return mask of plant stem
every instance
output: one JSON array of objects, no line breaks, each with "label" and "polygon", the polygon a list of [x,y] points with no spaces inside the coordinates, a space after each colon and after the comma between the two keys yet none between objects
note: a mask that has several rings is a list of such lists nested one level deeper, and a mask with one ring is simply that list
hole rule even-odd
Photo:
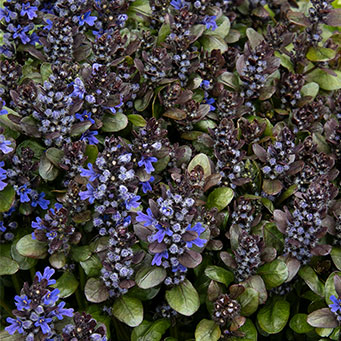
[{"label": "plant stem", "polygon": [[13,317],[12,311],[11,310],[9,306],[1,299],[0,300],[0,307],[4,309],[9,315]]},{"label": "plant stem", "polygon": [[18,274],[13,274],[12,276],[11,274],[12,282],[13,284],[17,294],[20,295],[21,285],[20,287],[19,281],[17,275]]}]

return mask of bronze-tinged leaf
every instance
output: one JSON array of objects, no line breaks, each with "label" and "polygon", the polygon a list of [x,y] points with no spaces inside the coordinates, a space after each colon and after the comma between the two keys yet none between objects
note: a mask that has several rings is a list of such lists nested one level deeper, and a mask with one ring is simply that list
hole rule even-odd
[{"label": "bronze-tinged leaf", "polygon": [[299,262],[296,258],[290,257],[289,256],[286,260],[286,264],[288,269],[288,277],[285,282],[289,282],[295,277],[299,270],[301,265],[300,260]]},{"label": "bronze-tinged leaf", "polygon": [[239,284],[234,284],[229,287],[230,295],[231,299],[236,299],[245,291],[245,287],[243,285]]},{"label": "bronze-tinged leaf", "polygon": [[205,180],[205,182],[203,190],[205,192],[211,188],[219,184],[221,180],[222,176],[221,174],[216,173],[209,175]]},{"label": "bronze-tinged leaf", "polygon": [[164,113],[163,116],[176,120],[184,120],[187,116],[186,112],[183,110],[176,108],[172,108]]},{"label": "bronze-tinged leaf", "polygon": [[149,199],[148,203],[149,203],[150,208],[153,215],[153,216],[157,218],[158,217],[160,213],[159,212],[158,206],[154,200],[150,199]]},{"label": "bronze-tinged leaf", "polygon": [[270,195],[275,195],[279,193],[280,193],[283,188],[283,185],[281,181],[279,180],[272,180],[264,179],[262,189],[263,187],[264,192]]},{"label": "bronze-tinged leaf", "polygon": [[267,161],[267,153],[265,149],[258,144],[253,144],[252,147],[253,151],[257,157],[258,157],[260,161],[265,162]]},{"label": "bronze-tinged leaf", "polygon": [[287,13],[287,17],[289,21],[296,24],[296,25],[303,26],[305,27],[310,25],[310,22],[306,16],[301,12],[293,11],[289,10]]},{"label": "bronze-tinged leaf", "polygon": [[296,161],[291,164],[289,169],[287,173],[288,175],[292,175],[296,174],[301,171],[304,167],[305,164],[304,161],[300,160],[298,161]]},{"label": "bronze-tinged leaf", "polygon": [[315,256],[324,256],[329,255],[332,249],[332,246],[330,245],[316,245],[311,251],[311,253]]},{"label": "bronze-tinged leaf", "polygon": [[148,248],[150,252],[156,254],[156,253],[160,253],[166,250],[167,248],[167,247],[165,243],[158,243],[158,241],[154,241],[154,242],[150,244]]},{"label": "bronze-tinged leaf", "polygon": [[307,320],[308,324],[309,324],[314,327],[319,328],[335,328],[339,325],[337,320],[335,316],[331,311],[329,308],[323,308],[313,312],[308,315]]},{"label": "bronze-tinged leaf", "polygon": [[261,260],[267,263],[268,263],[272,261],[276,258],[277,254],[277,252],[275,248],[273,247],[266,247],[263,251],[261,255]]},{"label": "bronze-tinged leaf", "polygon": [[339,275],[335,275],[334,277],[334,281],[335,289],[339,297],[341,296],[341,277]]},{"label": "bronze-tinged leaf", "polygon": [[191,250],[187,250],[184,254],[179,257],[179,263],[188,268],[194,268],[200,264],[202,260],[202,256],[198,252]]},{"label": "bronze-tinged leaf", "polygon": [[232,321],[232,325],[231,323],[230,329],[231,331],[235,331],[239,329],[239,328],[243,326],[246,321],[246,317],[242,316],[239,316],[235,317]]},{"label": "bronze-tinged leaf", "polygon": [[209,301],[214,302],[223,292],[223,285],[213,280],[211,280],[207,290],[207,297]]},{"label": "bronze-tinged leaf", "polygon": [[334,27],[341,26],[341,8],[337,8],[339,9],[334,9],[330,11],[326,17],[327,18],[323,20],[327,25],[334,26]]},{"label": "bronze-tinged leaf", "polygon": [[220,253],[220,257],[221,259],[227,267],[234,269],[238,268],[237,267],[237,264],[232,254],[229,253],[225,251],[224,251]]},{"label": "bronze-tinged leaf", "polygon": [[135,281],[131,280],[124,280],[120,282],[119,286],[124,289],[129,289],[134,286],[135,286],[136,282],[135,284]]},{"label": "bronze-tinged leaf", "polygon": [[286,233],[287,225],[287,216],[285,212],[276,209],[275,211],[274,209],[273,216],[278,230],[284,234]]},{"label": "bronze-tinged leaf", "polygon": [[133,257],[132,259],[132,263],[134,264],[138,264],[142,261],[145,256],[145,252],[141,250],[141,251],[136,252]]},{"label": "bronze-tinged leaf", "polygon": [[198,238],[198,233],[194,231],[187,231],[183,234],[182,239],[186,242],[188,242],[194,240]]}]

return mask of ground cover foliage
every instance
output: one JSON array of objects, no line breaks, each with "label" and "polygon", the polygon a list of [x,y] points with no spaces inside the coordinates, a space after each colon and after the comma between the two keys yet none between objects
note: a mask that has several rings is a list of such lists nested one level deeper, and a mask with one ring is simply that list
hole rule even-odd
[{"label": "ground cover foliage", "polygon": [[211,1],[114,0],[1,1],[0,82],[0,298],[1,340],[22,340],[214,341],[221,340],[339,340],[341,315],[341,202],[340,198],[341,112],[341,2],[337,0],[219,0]]}]

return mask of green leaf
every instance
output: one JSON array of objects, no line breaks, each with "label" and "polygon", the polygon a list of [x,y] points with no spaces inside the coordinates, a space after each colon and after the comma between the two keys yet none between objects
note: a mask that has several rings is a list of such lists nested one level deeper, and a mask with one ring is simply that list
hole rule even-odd
[{"label": "green leaf", "polygon": [[287,69],[291,72],[294,72],[294,68],[289,56],[282,54],[277,51],[275,51],[274,55],[280,59],[281,66],[285,67]]},{"label": "green leaf", "polygon": [[23,341],[23,339],[22,335],[16,332],[15,334],[11,335],[5,330],[4,330],[0,332],[0,340],[3,341]]},{"label": "green leaf", "polygon": [[160,341],[163,335],[166,331],[171,325],[170,321],[165,319],[161,319],[154,322],[150,322],[146,320],[145,320],[138,326],[134,328],[131,337],[131,341]]},{"label": "green leaf", "polygon": [[263,330],[269,334],[274,334],[278,333],[283,330],[288,321],[290,314],[290,304],[285,300],[281,298],[276,298],[268,301],[264,307],[260,309],[257,315],[257,320],[260,326]]},{"label": "green leaf", "polygon": [[312,97],[313,100],[317,95],[319,91],[319,86],[317,83],[313,82],[309,82],[302,87],[301,92],[302,96],[308,96]]},{"label": "green leaf", "polygon": [[144,96],[142,99],[139,98],[135,100],[134,104],[134,108],[138,111],[141,112],[145,110],[148,107],[151,100],[154,94],[155,93],[151,90],[149,90]]},{"label": "green leaf", "polygon": [[117,113],[113,115],[111,114],[106,114],[103,119],[103,124],[102,131],[105,132],[117,132],[123,130],[128,124],[128,120],[127,116],[121,113]]},{"label": "green leaf", "polygon": [[304,266],[299,270],[298,274],[305,282],[313,292],[322,297],[324,297],[324,287],[323,283],[319,280],[318,276],[313,269],[309,266]]},{"label": "green leaf", "polygon": [[195,341],[215,341],[219,340],[221,335],[221,331],[219,327],[215,322],[211,320],[204,319],[199,322],[200,323],[196,326],[195,335]]},{"label": "green leaf", "polygon": [[144,289],[148,289],[156,286],[163,282],[167,274],[165,269],[160,267],[150,267],[144,268],[143,266],[136,274],[135,280],[137,285],[141,288]]},{"label": "green leaf", "polygon": [[221,51],[221,53],[222,53],[226,52],[228,48],[226,43],[223,38],[222,38],[218,35],[212,35],[204,34],[199,40],[203,47],[205,51],[211,52],[216,49]]},{"label": "green leaf", "polygon": [[39,167],[39,174],[44,180],[49,181],[53,181],[58,175],[58,170],[53,164],[46,156],[47,155],[43,154],[40,160]]},{"label": "green leaf", "polygon": [[97,255],[92,255],[90,258],[84,261],[81,261],[80,264],[84,270],[87,276],[88,275],[90,277],[96,276],[100,274],[100,271],[102,267],[102,264],[100,260]]},{"label": "green leaf", "polygon": [[268,295],[265,285],[264,281],[263,281],[262,277],[258,276],[259,275],[256,275],[249,277],[247,280],[241,283],[240,284],[244,286],[246,288],[252,288],[256,290],[258,292],[259,296],[259,304],[263,304],[267,301]]},{"label": "green leaf", "polygon": [[22,149],[25,148],[29,148],[33,151],[34,155],[34,158],[39,159],[40,159],[42,155],[43,155],[46,148],[40,144],[35,141],[27,139],[18,145],[17,150],[18,155],[21,156],[22,156]]},{"label": "green leaf", "polygon": [[205,270],[205,275],[211,279],[224,284],[227,286],[234,280],[234,276],[233,273],[218,266],[208,266]]},{"label": "green leaf", "polygon": [[169,24],[164,22],[160,28],[158,34],[157,41],[157,45],[159,45],[163,42],[164,42],[167,37],[170,33],[171,31],[170,26]]},{"label": "green leaf", "polygon": [[307,319],[308,315],[307,314],[299,313],[300,314],[295,314],[291,319],[289,323],[289,327],[294,331],[299,334],[304,334],[308,333],[313,330],[313,327],[311,326],[307,323]]},{"label": "green leaf", "polygon": [[115,300],[113,307],[113,314],[117,319],[131,327],[135,327],[141,324],[143,320],[143,306],[141,301],[135,298],[126,296],[122,296]]},{"label": "green leaf", "polygon": [[336,291],[334,283],[334,279],[335,275],[337,275],[341,276],[341,272],[334,272],[330,274],[326,282],[325,283],[325,300],[328,305],[333,303],[330,299],[330,298],[333,294],[335,297],[338,297],[338,295]]},{"label": "green leaf", "polygon": [[131,114],[127,116],[129,121],[135,126],[139,127],[143,127],[146,126],[147,122],[146,121],[143,117],[142,115],[136,114]]},{"label": "green leaf", "polygon": [[173,309],[182,314],[186,316],[190,316],[194,314],[199,308],[200,304],[199,296],[196,290],[193,286],[190,281],[186,280],[185,281],[169,290],[167,290],[165,296],[168,303]]},{"label": "green leaf", "polygon": [[206,205],[208,209],[215,207],[220,211],[230,204],[234,196],[234,192],[231,188],[225,187],[219,187],[221,188],[217,188],[210,193],[207,199],[207,201]]},{"label": "green leaf", "polygon": [[319,84],[320,88],[331,91],[336,90],[341,88],[341,71],[335,70],[331,70],[337,75],[335,76],[330,74],[326,72],[321,69],[316,69],[307,75],[307,81],[312,82],[310,81],[315,82]]},{"label": "green leaf", "polygon": [[249,316],[253,314],[257,310],[259,303],[259,293],[256,289],[250,288],[246,288],[244,292],[238,297],[238,301],[240,302],[242,308],[241,311],[241,315],[244,316]]},{"label": "green leaf", "polygon": [[257,341],[257,330],[252,321],[253,320],[247,319],[243,326],[237,330],[241,332],[245,334],[244,335],[242,338],[238,337],[233,337],[230,339],[229,337],[229,341]]},{"label": "green leaf", "polygon": [[334,246],[330,254],[332,259],[334,263],[334,264],[338,270],[341,270],[341,248],[337,247]]},{"label": "green leaf", "polygon": [[0,276],[7,275],[11,275],[16,273],[19,269],[19,264],[15,261],[7,257],[2,257],[1,255],[0,260]]},{"label": "green leaf", "polygon": [[267,288],[268,289],[270,289],[278,286],[285,282],[288,276],[288,269],[286,265],[283,261],[279,259],[275,259],[275,260],[262,266],[258,269],[258,274],[262,277]]},{"label": "green leaf", "polygon": [[264,239],[266,243],[266,246],[270,247],[274,247],[278,251],[283,249],[284,239],[284,238],[283,234],[279,231],[274,223],[266,223],[263,228]]},{"label": "green leaf", "polygon": [[23,256],[19,254],[16,247],[18,240],[16,241],[14,241],[11,246],[11,255],[14,261],[15,260],[19,265],[19,269],[22,270],[27,270],[33,267],[37,262],[37,260],[32,258],[26,257]]},{"label": "green leaf", "polygon": [[307,53],[306,58],[311,61],[316,62],[321,62],[330,60],[334,58],[336,54],[336,51],[332,49],[328,48],[320,47],[316,46],[318,47],[310,47]]},{"label": "green leaf", "polygon": [[47,159],[57,167],[59,167],[59,163],[60,163],[63,156],[64,156],[64,152],[63,151],[53,147],[48,149],[47,148],[46,155],[45,153]]},{"label": "green leaf", "polygon": [[66,263],[66,258],[64,253],[55,253],[49,257],[49,261],[51,265],[51,266],[57,269],[61,269]]},{"label": "green leaf", "polygon": [[89,121],[82,121],[84,122],[75,123],[72,127],[70,134],[72,137],[76,137],[79,136],[84,133],[91,127],[92,123]]},{"label": "green leaf", "polygon": [[47,253],[47,244],[33,239],[32,238],[31,234],[28,234],[21,238],[17,243],[16,247],[18,252],[21,256],[33,258],[42,259],[46,257]]},{"label": "green leaf", "polygon": [[87,165],[89,163],[95,163],[98,153],[98,149],[96,145],[88,145],[87,144],[86,149],[84,154],[88,157],[85,163]]},{"label": "green leaf", "polygon": [[254,49],[264,40],[264,37],[252,28],[247,28],[246,30],[246,34],[248,38],[251,48]]},{"label": "green leaf", "polygon": [[227,17],[223,15],[218,20],[217,18],[216,22],[218,26],[213,32],[211,29],[206,30],[204,34],[207,35],[212,35],[219,36],[223,39],[228,35],[230,28],[230,21]]},{"label": "green leaf", "polygon": [[89,302],[98,303],[99,303],[103,302],[109,298],[109,293],[105,285],[101,279],[94,278],[90,278],[86,283],[84,290],[85,294],[86,297]]},{"label": "green leaf", "polygon": [[57,288],[60,290],[60,294],[59,294],[61,298],[65,298],[70,296],[77,290],[79,283],[75,277],[71,272],[64,272],[64,273],[58,280],[57,279],[55,284],[51,285],[52,287]]},{"label": "green leaf", "polygon": [[12,206],[15,199],[15,192],[12,186],[8,184],[0,193],[0,212],[7,212]]},{"label": "green leaf", "polygon": [[211,175],[212,172],[210,158],[209,160],[208,156],[202,153],[196,155],[190,162],[187,168],[187,171],[190,173],[198,165],[202,167],[204,172],[204,178],[205,178],[210,175]]},{"label": "green leaf", "polygon": [[71,249],[71,255],[74,261],[75,260],[77,262],[86,261],[91,255],[90,247],[87,245],[83,246],[73,246]]},{"label": "green leaf", "polygon": [[49,63],[43,62],[40,67],[40,71],[42,79],[43,84],[44,82],[44,81],[48,80],[49,77],[52,73],[51,64]]},{"label": "green leaf", "polygon": [[270,195],[275,195],[281,192],[282,188],[283,190],[283,185],[281,181],[279,180],[273,180],[265,179],[264,178],[262,187],[264,191],[264,192]]}]

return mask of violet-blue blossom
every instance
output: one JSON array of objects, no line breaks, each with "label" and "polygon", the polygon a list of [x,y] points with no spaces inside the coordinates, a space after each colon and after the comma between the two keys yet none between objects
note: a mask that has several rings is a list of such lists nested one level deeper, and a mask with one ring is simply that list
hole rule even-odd
[{"label": "violet-blue blossom", "polygon": [[89,169],[86,169],[82,167],[79,168],[80,172],[80,175],[84,177],[88,177],[90,181],[94,181],[101,175],[95,171],[92,164],[90,163],[87,164],[88,168]]},{"label": "violet-blue blossom", "polygon": [[22,8],[20,14],[22,16],[28,15],[26,16],[31,20],[36,17],[37,17],[37,13],[38,9],[36,6],[31,6],[31,4],[29,3],[24,3],[23,5],[22,3]]},{"label": "violet-blue blossom", "polygon": [[26,186],[28,185],[26,184],[24,184],[17,189],[17,193],[20,197],[20,202],[22,203],[31,201],[28,195],[32,190]]},{"label": "violet-blue blossom", "polygon": [[207,25],[206,26],[206,29],[212,29],[212,31],[213,31],[218,28],[218,27],[215,20],[216,20],[216,16],[215,15],[213,16],[207,16],[209,15],[205,16],[204,21],[203,19],[203,24]]},{"label": "violet-blue blossom", "polygon": [[95,198],[95,194],[96,190],[89,182],[86,187],[87,187],[87,190],[85,191],[80,191],[79,193],[81,200],[86,200],[88,199],[90,204],[94,203]]},{"label": "violet-blue blossom", "polygon": [[32,198],[31,202],[31,206],[33,207],[37,207],[38,204],[42,209],[46,210],[48,207],[50,203],[50,201],[46,199],[44,199],[46,193],[42,192],[41,193],[34,195],[31,194],[31,198]]},{"label": "violet-blue blossom", "polygon": [[48,280],[48,285],[51,285],[56,283],[56,280],[52,279],[51,281],[50,279],[55,272],[55,270],[49,267],[47,267],[44,269],[44,273],[42,274],[39,272],[36,273],[37,278],[38,276],[38,281],[40,282],[44,279]]},{"label": "violet-blue blossom", "polygon": [[74,116],[82,122],[85,121],[89,121],[93,124],[95,123],[94,119],[91,118],[91,114],[93,113],[86,111],[88,110],[85,110],[81,113],[83,114],[78,113],[74,114],[76,115]]},{"label": "violet-blue blossom", "polygon": [[140,167],[144,166],[145,167],[145,171],[149,174],[150,174],[155,170],[152,164],[153,163],[157,162],[159,160],[155,157],[148,157],[142,156],[141,160],[138,162],[138,166]]},{"label": "violet-blue blossom", "polygon": [[6,139],[4,135],[0,134],[0,151],[1,151],[5,154],[7,154],[13,151],[13,148],[8,146],[11,145],[11,141],[7,140]]},{"label": "violet-blue blossom", "polygon": [[28,329],[32,324],[32,322],[28,320],[26,321],[22,321],[18,318],[14,319],[10,317],[9,317],[6,319],[7,323],[10,323],[10,326],[8,326],[4,329],[11,335],[13,335],[17,330],[19,334],[23,334],[25,332],[24,329]]},{"label": "violet-blue blossom", "polygon": [[186,2],[182,0],[172,0],[170,3],[170,5],[174,7],[175,9],[180,10],[186,6]]},{"label": "violet-blue blossom", "polygon": [[335,313],[340,312],[341,314],[341,299],[336,297],[333,295],[329,297],[331,298],[330,299],[333,303],[329,305],[329,307],[333,313]]},{"label": "violet-blue blossom", "polygon": [[97,18],[96,16],[91,16],[91,11],[89,11],[84,14],[83,14],[78,17],[79,21],[78,20],[79,26],[83,26],[85,23],[89,25],[89,26],[93,26],[94,25]]},{"label": "violet-blue blossom", "polygon": [[80,139],[81,141],[83,140],[87,141],[88,144],[93,145],[98,144],[99,142],[99,140],[94,136],[98,135],[98,131],[91,131],[89,130],[83,134],[82,135]]}]

